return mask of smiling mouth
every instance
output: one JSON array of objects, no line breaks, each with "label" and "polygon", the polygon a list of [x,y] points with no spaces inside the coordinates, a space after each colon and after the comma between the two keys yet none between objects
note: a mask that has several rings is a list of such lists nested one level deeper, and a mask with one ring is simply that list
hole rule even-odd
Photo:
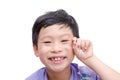
[{"label": "smiling mouth", "polygon": [[47,58],[54,63],[62,63],[65,59],[67,57],[50,57],[52,58]]}]

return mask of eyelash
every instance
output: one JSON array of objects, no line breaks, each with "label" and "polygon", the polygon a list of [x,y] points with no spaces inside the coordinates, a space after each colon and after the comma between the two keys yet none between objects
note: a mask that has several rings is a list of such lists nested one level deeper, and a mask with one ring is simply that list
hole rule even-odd
[{"label": "eyelash", "polygon": [[70,40],[63,40],[60,42],[68,42]]},{"label": "eyelash", "polygon": [[[64,42],[62,43],[67,42],[70,40],[61,40],[61,42]],[[51,41],[46,41],[42,42],[45,43],[48,44],[46,43],[51,43]]]},{"label": "eyelash", "polygon": [[46,42],[42,42],[45,43],[52,43],[49,41],[44,41]]}]

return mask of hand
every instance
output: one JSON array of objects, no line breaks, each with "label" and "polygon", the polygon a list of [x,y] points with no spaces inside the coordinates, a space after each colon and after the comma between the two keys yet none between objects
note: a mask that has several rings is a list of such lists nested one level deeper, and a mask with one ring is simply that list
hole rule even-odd
[{"label": "hand", "polygon": [[73,49],[74,53],[78,59],[82,61],[87,59],[93,56],[93,50],[92,43],[88,40],[83,40],[79,38],[74,37],[73,40]]},{"label": "hand", "polygon": [[120,80],[120,73],[119,73],[108,66],[106,65],[93,54],[93,50],[92,43],[88,40],[83,40],[79,38],[74,38],[73,41],[73,49],[74,53],[77,57],[77,58],[87,65],[88,66],[97,73],[102,80]]}]

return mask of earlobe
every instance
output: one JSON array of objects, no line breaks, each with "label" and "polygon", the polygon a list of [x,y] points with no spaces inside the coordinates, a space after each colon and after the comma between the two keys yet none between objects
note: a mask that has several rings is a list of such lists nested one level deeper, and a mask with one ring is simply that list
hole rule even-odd
[{"label": "earlobe", "polygon": [[38,51],[38,47],[35,45],[33,45],[33,48],[35,56],[38,57],[39,55]]}]

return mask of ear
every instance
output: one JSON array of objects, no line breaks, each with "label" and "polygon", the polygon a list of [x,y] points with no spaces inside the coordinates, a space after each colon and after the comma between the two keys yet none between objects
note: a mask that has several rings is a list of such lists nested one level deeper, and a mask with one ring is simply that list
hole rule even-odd
[{"label": "ear", "polygon": [[33,48],[35,56],[38,57],[39,55],[38,47],[37,46],[33,44]]}]

